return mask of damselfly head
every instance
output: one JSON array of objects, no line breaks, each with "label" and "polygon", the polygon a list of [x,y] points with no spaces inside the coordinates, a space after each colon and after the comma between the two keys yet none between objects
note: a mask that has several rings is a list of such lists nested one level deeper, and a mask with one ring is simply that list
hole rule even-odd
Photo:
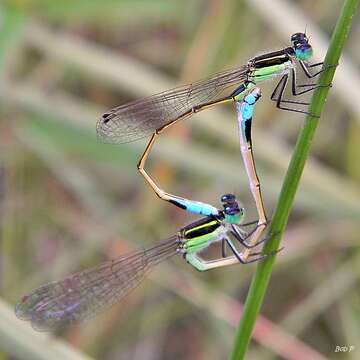
[{"label": "damselfly head", "polygon": [[233,194],[225,194],[221,196],[221,202],[224,203],[232,203],[237,202],[236,199],[235,195]]},{"label": "damselfly head", "polygon": [[224,209],[223,211],[225,219],[228,223],[234,224],[238,224],[243,218],[245,214],[245,210],[244,208],[240,208],[235,196],[236,195],[230,194],[226,194],[221,197],[221,201],[223,204]]},{"label": "damselfly head", "polygon": [[295,53],[296,58],[300,60],[305,60],[309,59],[312,55],[313,51],[308,38],[305,33],[296,33],[291,36],[291,38],[292,46]]}]

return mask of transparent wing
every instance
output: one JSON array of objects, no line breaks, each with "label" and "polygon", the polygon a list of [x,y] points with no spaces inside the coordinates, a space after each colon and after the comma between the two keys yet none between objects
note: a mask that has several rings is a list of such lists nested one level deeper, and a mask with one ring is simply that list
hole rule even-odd
[{"label": "transparent wing", "polygon": [[55,330],[92,317],[100,311],[116,303],[138,285],[150,269],[156,264],[177,253],[178,243],[178,236],[174,235],[166,240],[148,249],[126,254],[114,260],[105,262],[95,267],[70,275],[62,280],[44,285],[24,296],[15,309],[16,315],[21,319],[30,321],[35,330],[48,331]]},{"label": "transparent wing", "polygon": [[151,134],[156,130],[174,121],[196,106],[200,106],[207,103],[219,100],[230,95],[235,87],[239,86],[246,79],[247,69],[246,65],[237,68],[225,71],[214,75],[210,78],[193,83],[189,85],[180,87],[145,98],[128,103],[112,109],[102,115],[97,124],[97,131],[99,139],[104,142],[111,143],[124,143],[133,141],[147,136]]}]

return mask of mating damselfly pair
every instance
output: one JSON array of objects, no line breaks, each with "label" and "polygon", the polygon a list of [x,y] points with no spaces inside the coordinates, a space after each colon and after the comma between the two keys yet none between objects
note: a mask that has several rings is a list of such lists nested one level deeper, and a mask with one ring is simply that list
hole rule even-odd
[{"label": "mating damselfly pair", "polygon": [[[268,239],[262,235],[267,223],[266,216],[252,152],[251,125],[253,109],[256,102],[260,97],[260,90],[256,85],[266,80],[282,76],[270,97],[280,109],[303,113],[307,111],[292,108],[290,104],[308,105],[304,102],[284,99],[284,92],[290,76],[292,95],[297,96],[316,89],[320,85],[312,84],[298,84],[296,79],[297,63],[309,78],[316,77],[323,69],[311,75],[309,69],[322,63],[310,65],[306,62],[312,55],[312,49],[305,34],[297,33],[291,36],[292,47],[258,56],[248,61],[247,65],[220,73],[208,79],[129,103],[113,109],[103,115],[97,125],[98,135],[103,141],[113,143],[124,143],[152,135],[137,167],[159,197],[187,211],[206,216],[182,228],[169,238],[146,249],[123,255],[117,259],[108,261],[93,268],[73,274],[62,280],[44,285],[25,296],[16,306],[16,313],[19,318],[31,321],[34,328],[41,330],[54,330],[89,318],[105,308],[117,302],[138,284],[152,267],[162,261],[176,254],[182,254],[186,261],[198,270],[202,271],[238,263],[244,264],[261,260],[272,254],[263,254],[250,250]],[[161,189],[144,169],[145,164],[156,138],[168,127],[174,123],[206,108],[231,101],[235,101],[238,117],[241,152],[258,213],[258,221],[243,224],[244,209],[240,207],[234,195],[226,194],[221,197],[223,207],[219,209],[206,203],[190,200],[167,193]],[[213,260],[205,260],[198,254],[215,242],[221,242],[222,246],[221,256]],[[248,233],[245,227],[255,225]],[[232,254],[227,257],[227,250]]]}]

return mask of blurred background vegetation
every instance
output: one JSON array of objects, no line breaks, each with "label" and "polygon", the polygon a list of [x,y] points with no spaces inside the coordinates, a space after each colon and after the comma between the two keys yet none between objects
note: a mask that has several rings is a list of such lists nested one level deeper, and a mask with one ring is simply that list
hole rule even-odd
[{"label": "blurred background vegetation", "polygon": [[[145,140],[119,147],[97,143],[95,128],[96,120],[104,110],[125,102],[205,77],[217,71],[243,63],[258,53],[287,46],[291,33],[306,30],[315,49],[315,60],[320,60],[325,53],[328,37],[333,29],[342,1],[238,0],[187,0],[181,1],[147,0],[62,1],[40,0],[4,1],[0,1],[0,231],[0,359],[85,359],[225,359],[229,351],[254,266],[232,267],[200,274],[185,264],[180,257],[160,266],[144,283],[122,302],[89,322],[59,334],[65,342],[37,334],[26,324],[17,320],[9,306],[33,288],[132,249],[148,245],[169,235],[194,218],[157,199],[137,172],[136,163],[145,145]],[[286,358],[291,359],[359,358],[360,348],[359,262],[360,174],[360,47],[359,42],[360,22],[356,19],[314,142],[312,159],[308,162],[278,261],[248,356],[252,359]],[[164,189],[172,193],[218,205],[221,194],[234,191],[248,210],[248,220],[254,219],[255,211],[238,148],[235,117],[233,108],[224,106],[198,115],[174,127],[156,144],[148,168]],[[263,98],[256,111],[253,128],[254,150],[270,218],[297,134],[304,117],[277,110],[268,99],[274,84],[264,84]],[[353,352],[341,355],[334,353],[336,345],[356,346]]]}]

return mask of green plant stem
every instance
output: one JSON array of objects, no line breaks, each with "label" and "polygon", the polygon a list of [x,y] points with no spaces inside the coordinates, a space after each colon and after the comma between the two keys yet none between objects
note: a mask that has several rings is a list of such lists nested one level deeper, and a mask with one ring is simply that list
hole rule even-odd
[{"label": "green plant stem", "polygon": [[[313,137],[320,118],[308,115],[298,138],[283,184],[279,198],[269,230],[269,235],[273,238],[264,246],[264,252],[267,253],[278,249],[281,239],[286,227],[294,199],[310,148]],[[235,360],[243,359],[250,341],[253,328],[255,324],[256,318],[262,304],[270,278],[273,265],[275,261],[275,256],[271,256],[267,260],[260,263],[259,264],[251,284],[240,323],[237,331],[231,356],[231,360]],[[358,5],[358,0],[346,0],[344,4],[333,33],[324,63],[324,66],[338,64],[341,53],[348,34],[351,22]],[[309,109],[310,113],[320,117],[330,87],[324,87],[317,90],[313,95]],[[330,67],[320,75],[319,83],[323,85],[330,84],[334,76],[336,67]]]}]

